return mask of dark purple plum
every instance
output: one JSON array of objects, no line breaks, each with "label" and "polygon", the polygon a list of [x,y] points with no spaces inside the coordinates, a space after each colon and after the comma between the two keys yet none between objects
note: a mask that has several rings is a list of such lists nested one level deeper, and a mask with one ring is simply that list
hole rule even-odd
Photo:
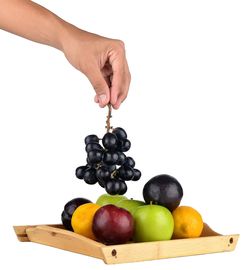
[{"label": "dark purple plum", "polygon": [[144,185],[143,192],[143,196],[146,203],[148,204],[153,203],[151,204],[156,204],[164,206],[170,210],[171,211],[172,211],[178,207],[180,203],[183,196],[183,191],[182,187],[178,181],[173,177],[169,175],[165,174],[161,174],[156,176],[151,179]]},{"label": "dark purple plum", "polygon": [[83,198],[74,198],[65,204],[64,209],[61,215],[61,219],[64,226],[67,230],[73,231],[73,229],[71,225],[71,219],[73,214],[77,207],[83,204],[87,203],[91,203],[91,201],[87,199]]}]

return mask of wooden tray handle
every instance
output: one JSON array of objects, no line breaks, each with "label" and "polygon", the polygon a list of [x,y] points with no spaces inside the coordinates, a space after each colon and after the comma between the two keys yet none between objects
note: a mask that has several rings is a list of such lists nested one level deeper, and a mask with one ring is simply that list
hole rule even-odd
[{"label": "wooden tray handle", "polygon": [[[13,228],[17,237],[20,242],[28,242],[30,241],[27,235],[26,230],[26,229],[30,228],[34,228],[38,226],[44,226],[42,225],[24,225],[22,226],[13,226]],[[49,224],[51,225],[47,225],[45,226],[49,226],[51,227],[64,229],[64,226],[61,224]]]},{"label": "wooden tray handle", "polygon": [[103,259],[103,255],[101,249],[104,245],[91,239],[85,237],[77,234],[73,232],[65,230],[62,225],[38,225],[36,226],[15,226],[14,229],[16,233],[19,240],[23,242],[29,241],[65,250],[99,258]]}]

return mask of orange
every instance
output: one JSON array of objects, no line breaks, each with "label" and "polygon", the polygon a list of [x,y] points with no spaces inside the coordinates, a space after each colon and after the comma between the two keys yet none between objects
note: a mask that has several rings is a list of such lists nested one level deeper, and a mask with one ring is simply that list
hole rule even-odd
[{"label": "orange", "polygon": [[174,227],[173,238],[193,238],[198,237],[201,235],[203,228],[203,222],[202,217],[198,211],[191,207],[187,206],[180,206],[175,209],[172,213],[174,220]]},{"label": "orange", "polygon": [[80,205],[74,212],[72,216],[71,223],[73,229],[75,233],[77,233],[81,235],[92,239],[95,240],[95,237],[93,233],[92,228],[93,218],[96,212],[100,207],[99,205],[92,203],[85,203],[87,204]]}]

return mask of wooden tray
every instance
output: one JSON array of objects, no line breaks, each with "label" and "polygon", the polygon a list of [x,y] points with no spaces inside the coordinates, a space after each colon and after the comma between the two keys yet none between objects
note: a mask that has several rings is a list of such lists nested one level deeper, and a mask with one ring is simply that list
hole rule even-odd
[{"label": "wooden tray", "polygon": [[212,253],[218,252],[231,251],[235,249],[240,234],[226,235],[222,235],[213,231],[206,223],[205,225],[201,237],[197,238],[183,239],[165,241],[161,241],[141,243],[132,243],[117,245],[110,245],[108,246],[64,229],[63,225],[45,225],[23,226],[14,226],[14,230],[20,242],[34,242],[89,256],[101,259],[107,264],[111,264],[151,260],[176,257]]}]

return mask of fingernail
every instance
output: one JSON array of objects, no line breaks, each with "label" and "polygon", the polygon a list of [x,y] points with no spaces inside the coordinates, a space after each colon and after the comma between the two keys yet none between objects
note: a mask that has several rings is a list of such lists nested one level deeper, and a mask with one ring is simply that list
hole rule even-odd
[{"label": "fingernail", "polygon": [[103,94],[98,97],[99,98],[99,102],[100,100],[103,104],[106,100],[106,96],[107,95]]},{"label": "fingernail", "polygon": [[116,104],[117,102],[118,97],[117,96],[113,98],[112,104]]},{"label": "fingernail", "polygon": [[119,109],[120,105],[121,104],[117,102],[114,106],[114,109],[117,109],[115,110]]},{"label": "fingernail", "polygon": [[97,103],[99,103],[98,96],[97,95],[94,97],[94,101]]}]

